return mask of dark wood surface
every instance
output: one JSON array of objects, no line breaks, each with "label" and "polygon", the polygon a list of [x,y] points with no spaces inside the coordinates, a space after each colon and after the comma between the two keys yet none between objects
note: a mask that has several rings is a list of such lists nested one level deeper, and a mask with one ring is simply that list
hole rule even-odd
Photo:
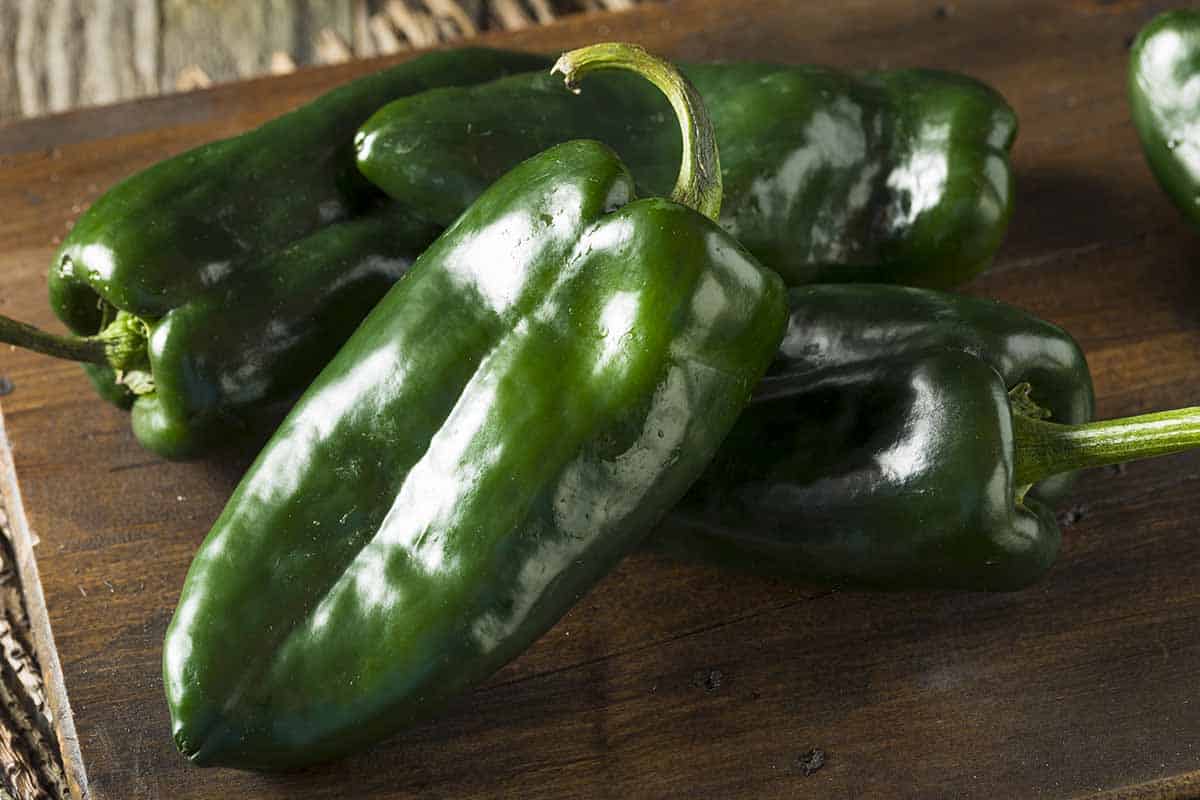
[{"label": "dark wood surface", "polygon": [[[1,348],[0,371],[16,388],[0,401],[12,462],[0,451],[0,471],[37,635],[78,794],[99,798],[466,797],[1186,797],[1200,793],[1200,536],[1200,453],[1088,473],[1063,516],[1066,543],[1059,563],[1040,585],[1017,594],[865,594],[791,586],[639,554],[630,558],[531,650],[441,716],[367,753],[318,769],[282,777],[190,768],[173,752],[161,690],[160,645],[186,566],[245,463],[235,456],[184,465],[162,463],[137,448],[124,415],[96,400],[77,367]],[[1016,151],[1017,213],[995,268],[968,289],[1014,303],[1068,327],[1082,343],[1093,367],[1102,416],[1194,403],[1200,391],[1200,237],[1185,227],[1151,180],[1128,119],[1124,81],[1128,41],[1161,3],[1026,0],[944,4],[895,0],[844,0],[834,13],[818,3],[682,0],[602,19],[583,17],[491,41],[550,51],[599,39],[628,38],[680,59],[749,57],[860,68],[919,65],[958,69],[993,83],[1012,101],[1023,123]],[[166,155],[253,124],[374,65],[360,64],[0,128],[0,311],[49,326],[44,275],[53,247],[80,210],[113,181]],[[812,750],[825,753],[824,766],[806,775]]]}]

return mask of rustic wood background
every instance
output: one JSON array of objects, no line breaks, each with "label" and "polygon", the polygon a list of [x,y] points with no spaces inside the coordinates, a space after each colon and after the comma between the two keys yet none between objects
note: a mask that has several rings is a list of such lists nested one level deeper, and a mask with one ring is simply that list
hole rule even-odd
[{"label": "rustic wood background", "polygon": [[205,88],[216,82],[294,71],[298,66],[341,63],[353,59],[385,55],[471,37],[485,30],[518,30],[581,11],[625,10],[648,0],[0,0],[0,120],[48,113],[169,92]]},{"label": "rustic wood background", "polygon": [[[3,403],[0,480],[66,764],[76,795],[98,798],[464,797],[1165,798],[1200,794],[1200,539],[1197,535],[1200,453],[1087,473],[1062,516],[1066,540],[1060,562],[1040,585],[1016,594],[871,594],[792,586],[639,554],[627,560],[531,650],[442,716],[357,757],[297,774],[277,776],[190,768],[172,751],[159,671],[161,639],[191,555],[238,477],[245,455],[183,465],[162,463],[136,447],[124,415],[97,402],[75,366],[0,349],[0,372],[13,386]],[[1194,404],[1200,387],[1200,236],[1184,225],[1149,176],[1128,119],[1124,80],[1128,44],[1141,25],[1167,2],[986,0],[948,4],[907,0],[845,0],[836,10],[785,0],[677,0],[603,18],[580,15],[541,29],[485,37],[488,42],[551,51],[601,38],[627,38],[679,59],[752,57],[863,68],[925,65],[962,70],[998,86],[1023,121],[1015,156],[1017,212],[996,266],[967,290],[1007,300],[1063,325],[1080,339],[1095,374],[1101,416]],[[0,127],[0,310],[49,326],[44,271],[57,239],[103,186],[168,154],[245,128],[376,65],[359,63]]]}]

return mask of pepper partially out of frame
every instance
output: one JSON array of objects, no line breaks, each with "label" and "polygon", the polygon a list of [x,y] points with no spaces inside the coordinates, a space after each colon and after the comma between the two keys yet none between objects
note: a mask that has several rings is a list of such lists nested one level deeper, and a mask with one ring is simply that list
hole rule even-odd
[{"label": "pepper partially out of frame", "polygon": [[[989,265],[1008,225],[1013,181],[1007,154],[1018,129],[1014,112],[994,89],[962,75],[928,70],[899,70],[853,75],[826,68],[753,63],[695,64],[683,68],[711,111],[721,152],[725,193],[720,224],[793,286],[816,281],[867,281],[946,288],[966,281]],[[523,74],[469,87],[439,89],[395,101],[372,116],[358,133],[358,164],[364,175],[402,203],[425,209],[437,223],[447,224],[498,176],[523,159],[555,143],[586,136],[608,143],[622,156],[642,185],[654,190],[669,186],[679,150],[678,136],[660,123],[665,107],[661,98],[625,75],[602,75],[583,98],[571,98],[545,74]]]},{"label": "pepper partially out of frame", "polygon": [[935,588],[1012,591],[1038,580],[1052,564],[1061,542],[1051,505],[1065,495],[1067,473],[1083,468],[1166,454],[1200,446],[1200,408],[1092,422],[1092,384],[1081,350],[1065,332],[1015,309],[987,300],[888,286],[815,286],[792,290],[792,317],[778,358],[707,471],[651,540],[661,549],[811,582],[889,589]]},{"label": "pepper partially out of frame", "polygon": [[294,407],[242,481],[196,555],[164,643],[164,681],[178,748],[196,763],[258,768],[294,767],[360,748],[428,714],[517,655],[553,624],[677,502],[709,462],[777,350],[786,318],[786,292],[778,276],[760,265],[715,223],[721,195],[716,147],[697,95],[669,66],[630,46],[600,45],[565,55],[557,67],[571,80],[605,66],[636,70],[664,90],[678,113],[686,144],[673,199],[634,199],[634,179],[612,151],[594,140],[565,143],[540,154],[500,178],[432,245],[376,307]]},{"label": "pepper partially out of frame", "polygon": [[134,432],[145,447],[170,458],[193,455],[243,423],[245,414],[305,386],[407,266],[436,235],[439,229],[396,207],[356,172],[353,153],[353,132],[378,106],[404,95],[440,86],[478,82],[541,66],[544,57],[482,49],[433,53],[350,83],[240,136],[203,145],[138,172],[107,191],[78,219],[54,259],[49,277],[51,307],[75,336],[57,337],[0,317],[0,340],[83,362],[100,395],[122,406],[132,405]]},{"label": "pepper partially out of frame", "polygon": [[1147,161],[1159,183],[1187,220],[1200,228],[1200,10],[1178,9],[1158,15],[1140,31],[1131,48],[1128,88],[1133,120]]}]

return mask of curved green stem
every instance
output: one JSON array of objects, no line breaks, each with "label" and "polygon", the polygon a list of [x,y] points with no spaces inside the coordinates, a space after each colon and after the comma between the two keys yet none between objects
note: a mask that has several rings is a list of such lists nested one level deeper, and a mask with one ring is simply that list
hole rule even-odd
[{"label": "curved green stem", "polygon": [[0,315],[0,342],[17,346],[52,357],[81,362],[103,365],[109,365],[106,343],[98,337],[61,336],[47,332],[28,324]]},{"label": "curved green stem", "polygon": [[1019,413],[1013,414],[1015,450],[1014,485],[1027,486],[1054,475],[1084,468],[1102,466],[1165,455],[1200,447],[1200,406],[1122,418],[1105,420],[1079,425],[1062,425],[1031,418]]},{"label": "curved green stem", "polygon": [[56,335],[19,321],[0,315],[0,342],[18,346],[46,355],[63,359],[111,367],[117,372],[118,382],[128,386],[136,395],[153,391],[154,385],[147,348],[150,330],[147,322],[127,312],[119,311],[115,319],[94,336],[85,337]]},{"label": "curved green stem", "polygon": [[672,200],[696,210],[715,221],[719,216],[722,198],[722,179],[715,133],[710,119],[697,90],[669,63],[650,54],[641,47],[624,43],[602,43],[570,51],[562,55],[552,69],[552,73],[562,73],[568,87],[578,93],[577,81],[590,72],[607,69],[622,69],[636,73],[652,83],[666,95],[677,117],[682,135],[682,162],[675,186],[670,196]]}]

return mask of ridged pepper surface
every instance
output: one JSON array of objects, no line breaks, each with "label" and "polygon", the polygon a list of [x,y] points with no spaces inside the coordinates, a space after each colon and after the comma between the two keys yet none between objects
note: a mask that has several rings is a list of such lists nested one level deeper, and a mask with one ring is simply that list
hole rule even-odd
[{"label": "ridged pepper surface", "polygon": [[[792,286],[815,281],[867,281],[938,287],[958,285],[985,269],[1005,234],[1011,209],[1013,180],[1007,156],[1018,127],[1014,112],[994,89],[963,75],[929,70],[898,70],[854,75],[827,68],[750,63],[684,66],[711,112],[721,152],[725,193],[720,224]],[[358,162],[363,174],[393,197],[432,212],[434,221],[447,225],[481,191],[515,163],[555,143],[585,136],[608,143],[622,156],[642,185],[656,191],[669,187],[679,150],[678,136],[660,123],[667,110],[662,98],[625,75],[604,75],[583,98],[571,98],[548,75],[528,73],[470,87],[439,89],[393,102],[372,116],[358,134]]]},{"label": "ridged pepper surface", "polygon": [[354,130],[378,107],[401,96],[440,86],[478,82],[542,66],[544,57],[482,49],[433,53],[346,84],[295,110],[242,135],[200,146],[138,172],[107,191],[77,220],[54,259],[49,276],[51,308],[76,336],[65,340],[25,328],[13,334],[11,321],[0,320],[0,341],[11,341],[82,362],[101,396],[122,406],[134,405],[134,432],[146,447],[166,457],[187,457],[223,440],[263,406],[307,384],[405,268],[439,232],[410,210],[398,209],[356,172],[353,150]]},{"label": "ridged pepper surface", "polygon": [[597,45],[563,62],[568,76],[611,64],[636,66],[677,98],[689,148],[674,196],[687,205],[660,199],[635,200],[633,178],[610,149],[594,141],[563,143],[525,162],[498,180],[426,251],[366,319],[299,401],[245,476],[191,565],[164,647],[164,680],[178,748],[195,763],[271,769],[298,766],[366,746],[437,709],[523,651],[638,542],[704,470],[779,346],[787,315],[784,286],[714,223],[720,195],[716,153],[695,97],[664,65],[628,48]]},{"label": "ridged pepper surface", "polygon": [[1037,581],[1055,561],[1061,537],[1052,506],[1065,495],[1073,470],[1177,452],[1200,445],[1200,411],[1186,409],[1094,422],[1092,382],[1081,350],[1064,330],[994,301],[899,287],[828,285],[791,291],[791,320],[778,357],[712,464],[651,540],[661,549],[810,582],[889,589],[1013,590]]}]

